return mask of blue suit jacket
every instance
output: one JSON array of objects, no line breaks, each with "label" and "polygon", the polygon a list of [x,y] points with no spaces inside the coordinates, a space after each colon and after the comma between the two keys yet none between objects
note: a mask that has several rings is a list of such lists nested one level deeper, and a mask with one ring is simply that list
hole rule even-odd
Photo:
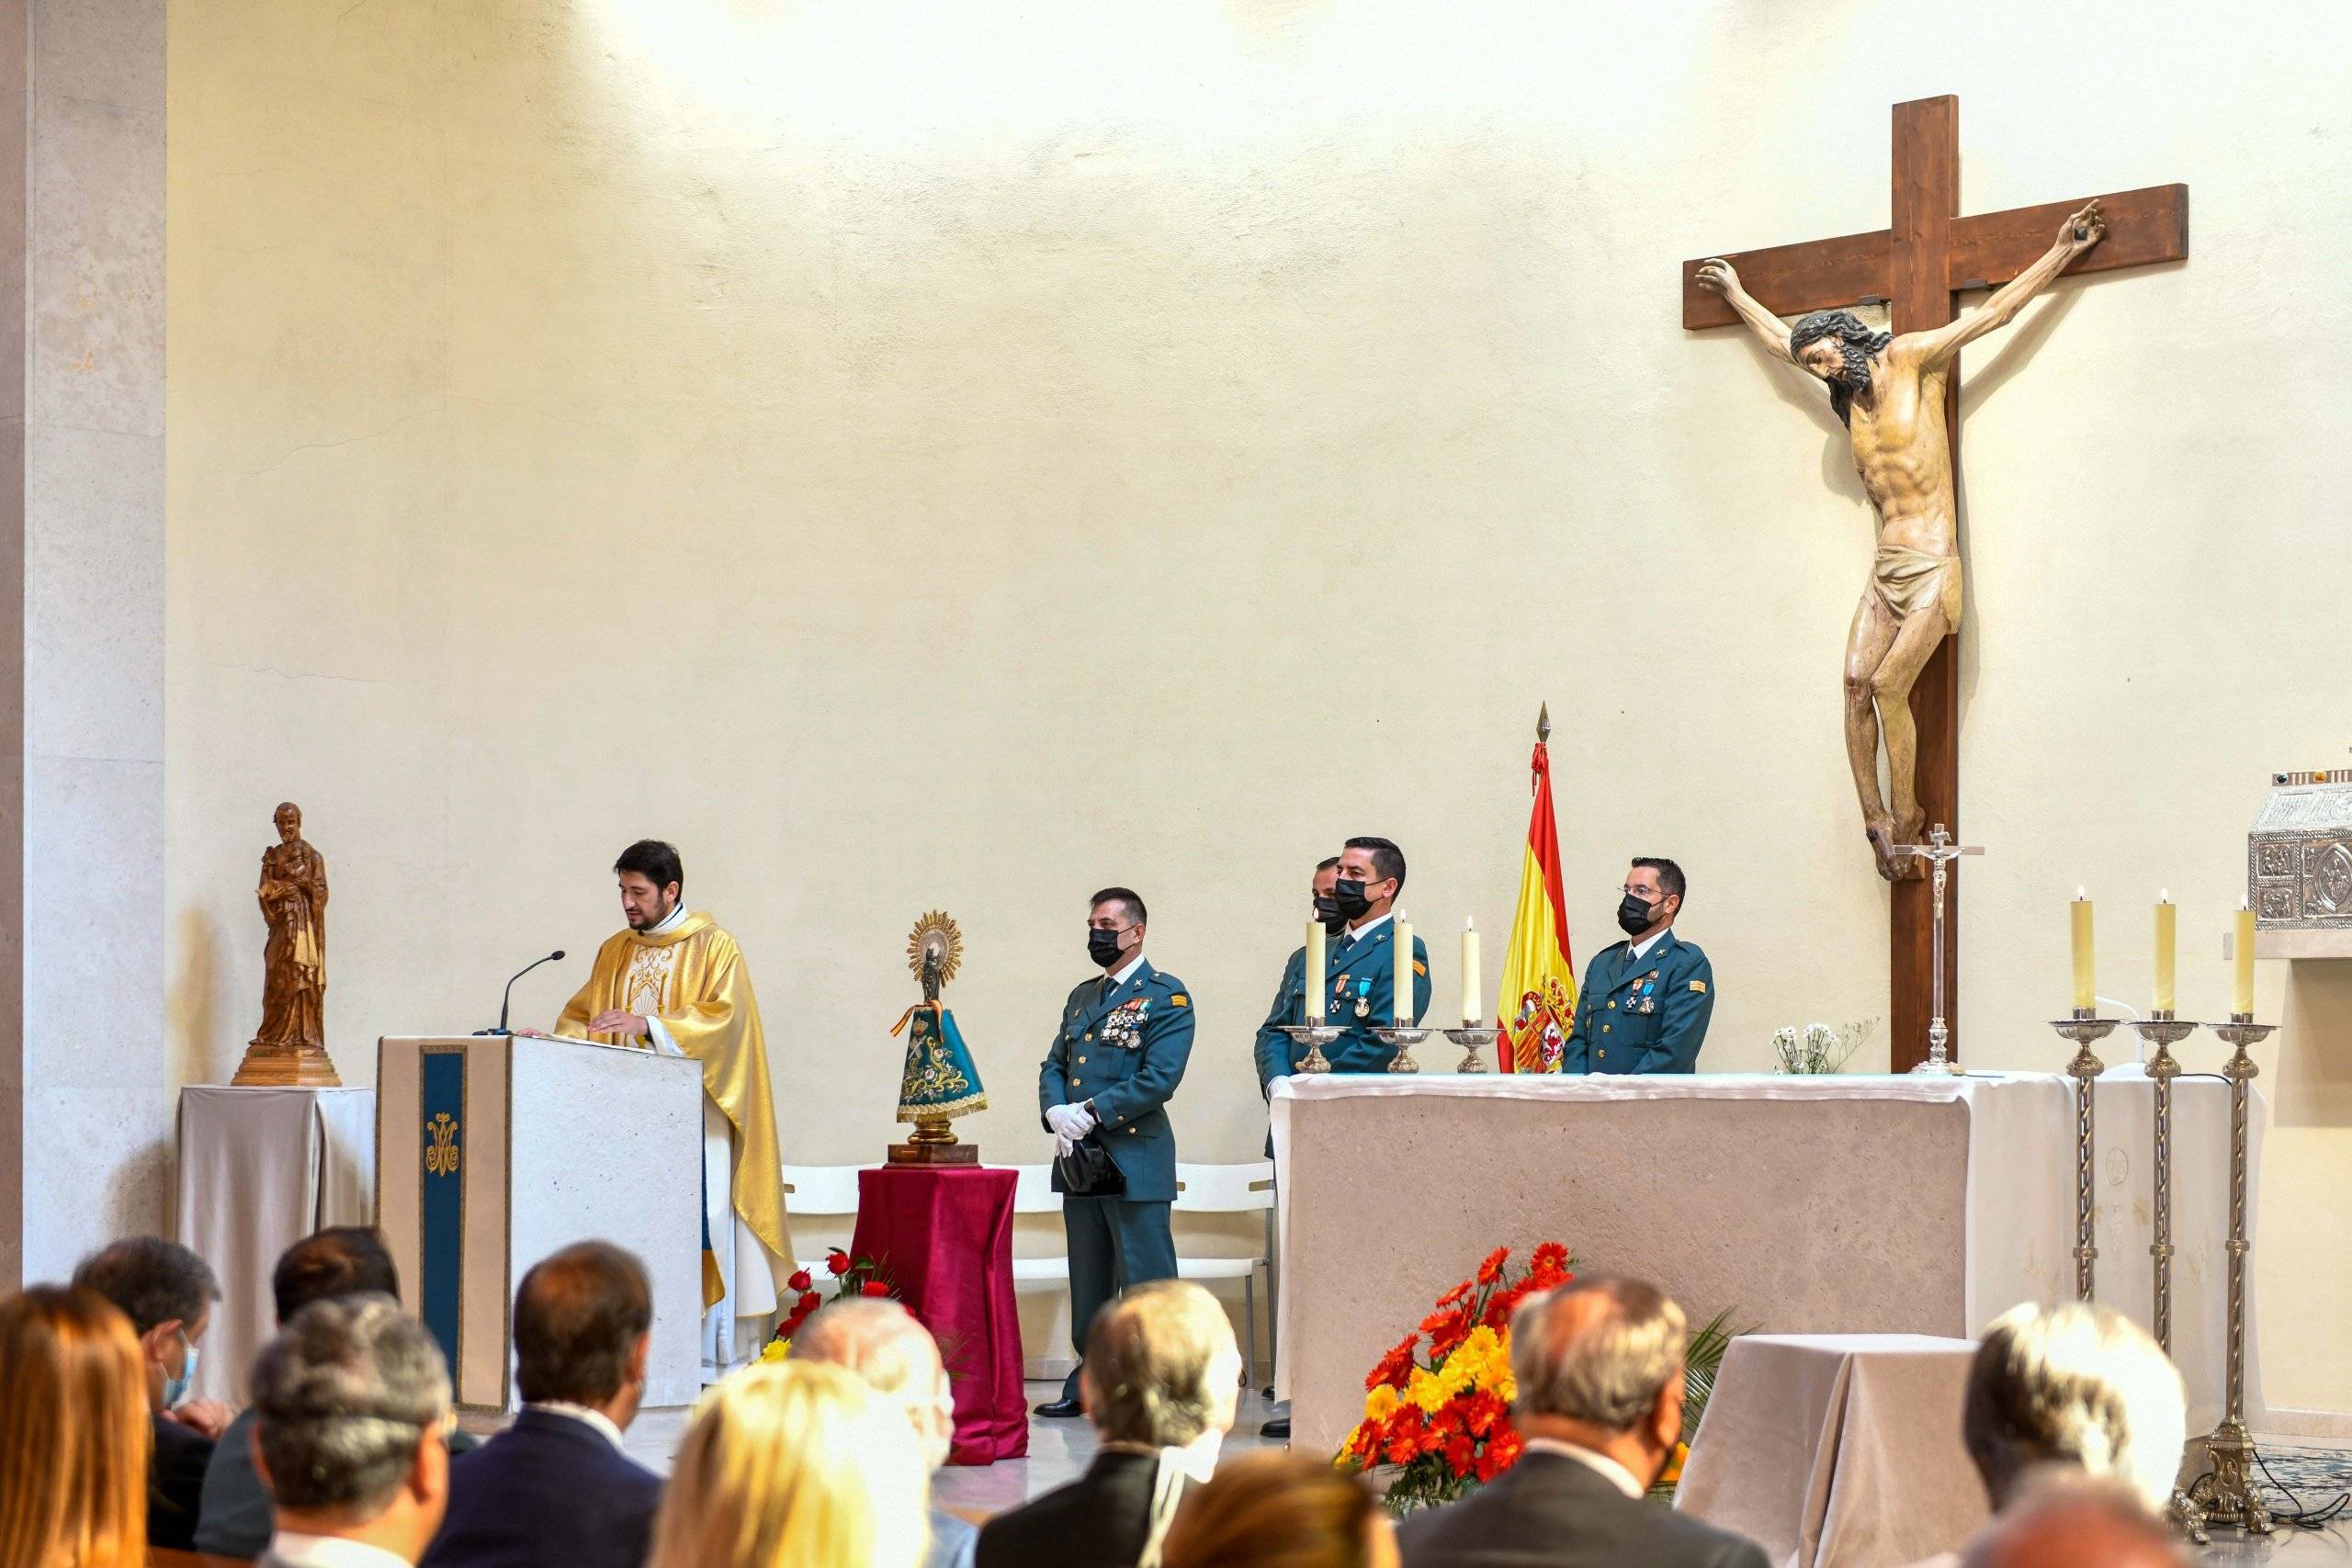
[{"label": "blue suit jacket", "polygon": [[[1387,919],[1351,945],[1342,935],[1327,942],[1326,1023],[1346,1031],[1337,1042],[1322,1049],[1334,1072],[1346,1073],[1385,1072],[1396,1056],[1396,1048],[1382,1043],[1371,1031],[1392,1021],[1395,921]],[[1425,944],[1417,933],[1413,952],[1413,1022],[1418,1024],[1428,1010],[1430,989]]]},{"label": "blue suit jacket", "polygon": [[641,1568],[649,1553],[651,1528],[663,1486],[661,1477],[616,1450],[602,1434],[584,1422],[556,1413],[526,1407],[513,1425],[450,1470],[450,1494],[444,1525],[422,1560],[422,1568]]},{"label": "blue suit jacket", "polygon": [[1590,960],[1577,1001],[1576,1023],[1565,1046],[1561,1071],[1571,1073],[1692,1073],[1715,1002],[1711,964],[1699,946],[1677,938],[1670,927],[1638,963],[1626,966],[1631,944],[1621,940]]},{"label": "blue suit jacket", "polygon": [[1056,1105],[1091,1102],[1099,1125],[1095,1134],[1125,1178],[1128,1201],[1172,1201],[1176,1195],[1175,1142],[1164,1105],[1181,1083],[1193,1042],[1195,1021],[1190,997],[1177,978],[1154,968],[1147,958],[1123,984],[1105,994],[1103,978],[1086,980],[1072,989],[1039,1073],[1040,1115]]}]

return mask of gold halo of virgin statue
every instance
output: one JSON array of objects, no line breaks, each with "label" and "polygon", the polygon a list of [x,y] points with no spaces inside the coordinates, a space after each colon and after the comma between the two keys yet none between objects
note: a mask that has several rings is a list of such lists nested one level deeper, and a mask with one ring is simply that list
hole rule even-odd
[{"label": "gold halo of virgin statue", "polygon": [[959,928],[943,910],[925,913],[911,931],[907,950],[910,968],[922,985],[922,999],[907,1010],[890,1032],[908,1037],[896,1120],[915,1125],[908,1143],[889,1145],[888,1162],[895,1165],[978,1165],[978,1145],[960,1143],[949,1124],[952,1119],[985,1108],[987,1101],[976,1066],[953,1015],[940,1001],[941,991],[960,967],[963,949]]},{"label": "gold halo of virgin statue", "polygon": [[273,814],[279,840],[264,851],[256,896],[266,928],[262,1021],[232,1082],[237,1086],[339,1088],[342,1084],[323,1044],[323,998],[326,983],[325,921],[328,888],[324,858],[301,835],[302,816],[299,806],[286,801]]}]

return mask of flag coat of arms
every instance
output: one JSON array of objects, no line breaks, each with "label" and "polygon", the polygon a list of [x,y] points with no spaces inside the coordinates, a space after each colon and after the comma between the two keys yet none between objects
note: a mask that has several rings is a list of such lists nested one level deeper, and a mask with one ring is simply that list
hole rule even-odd
[{"label": "flag coat of arms", "polygon": [[1548,763],[1548,711],[1539,718],[1538,738],[1531,761],[1533,804],[1523,852],[1521,881],[1504,964],[1497,1016],[1503,1032],[1498,1055],[1502,1071],[1558,1072],[1574,1018],[1577,989],[1573,963]]}]

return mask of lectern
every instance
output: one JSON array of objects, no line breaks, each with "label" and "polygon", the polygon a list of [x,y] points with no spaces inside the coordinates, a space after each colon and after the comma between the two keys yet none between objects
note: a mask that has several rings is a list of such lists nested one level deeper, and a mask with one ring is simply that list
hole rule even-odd
[{"label": "lectern", "polygon": [[512,1306],[515,1286],[532,1264],[576,1240],[607,1240],[639,1256],[651,1278],[654,1312],[645,1406],[686,1406],[700,1392],[702,1089],[698,1063],[625,1047],[523,1036],[383,1037],[378,1050],[377,1216],[412,1306],[440,1342],[450,1365],[458,1404],[479,1411],[519,1408],[512,1371]]}]

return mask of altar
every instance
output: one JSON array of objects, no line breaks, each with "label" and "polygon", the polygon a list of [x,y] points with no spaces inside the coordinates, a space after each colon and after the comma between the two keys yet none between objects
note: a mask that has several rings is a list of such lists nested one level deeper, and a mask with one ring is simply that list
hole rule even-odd
[{"label": "altar", "polygon": [[[1333,1450],[1361,1414],[1363,1374],[1494,1247],[1563,1241],[1586,1272],[1626,1272],[1658,1281],[1698,1323],[1729,1308],[1733,1327],[1781,1334],[1898,1333],[1968,1337],[2018,1302],[2072,1299],[2076,1144],[2072,1083],[2058,1075],[1587,1077],[1583,1076],[1293,1076],[1273,1084],[1271,1112],[1282,1215],[1278,1391],[1292,1399],[1295,1439],[1305,1452]],[[2228,1089],[2218,1077],[2182,1077],[2175,1084],[2173,1353],[2188,1382],[2190,1431],[2209,1430],[2220,1414],[2225,1337],[2222,1293],[2227,1224]],[[2098,1080],[2095,1168],[2098,1298],[2145,1324],[2151,1317],[2153,1085],[2129,1062]],[[2254,1101],[2247,1232],[2258,1243],[2255,1214],[2266,1103]],[[2247,1334],[2247,1414],[2256,1421],[2264,1410],[2251,1303]]]}]

